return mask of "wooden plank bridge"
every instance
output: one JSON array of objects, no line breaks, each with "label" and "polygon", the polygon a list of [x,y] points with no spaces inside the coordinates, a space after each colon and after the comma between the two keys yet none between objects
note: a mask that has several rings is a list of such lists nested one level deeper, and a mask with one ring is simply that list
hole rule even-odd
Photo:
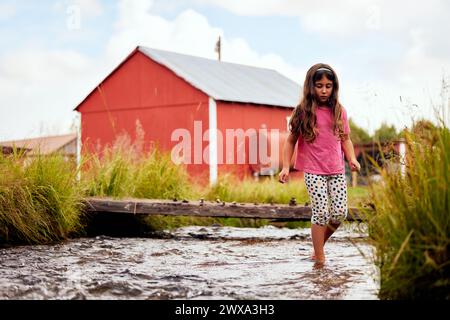
[{"label": "wooden plank bridge", "polygon": [[[218,217],[248,218],[267,219],[278,221],[306,221],[311,219],[311,207],[307,205],[298,205],[293,197],[289,204],[269,204],[225,202],[219,200],[213,201],[206,201],[202,199],[198,201],[178,200],[133,199],[117,200],[109,198],[85,198],[87,212],[94,213],[98,212],[105,213],[118,213],[134,215],[153,215],[176,216]],[[354,221],[363,221],[363,215],[360,208],[350,207],[347,220]]]}]

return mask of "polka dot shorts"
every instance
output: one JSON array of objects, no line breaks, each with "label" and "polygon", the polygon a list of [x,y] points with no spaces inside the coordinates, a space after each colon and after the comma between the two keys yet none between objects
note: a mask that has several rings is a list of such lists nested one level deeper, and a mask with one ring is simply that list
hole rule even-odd
[{"label": "polka dot shorts", "polygon": [[[304,172],[304,177],[312,207],[312,212],[311,223],[322,226],[326,225],[330,222],[334,224],[340,223],[346,219],[348,210],[347,205],[347,186],[345,174],[329,175],[317,175]],[[331,207],[329,210],[329,202],[331,202]]]}]

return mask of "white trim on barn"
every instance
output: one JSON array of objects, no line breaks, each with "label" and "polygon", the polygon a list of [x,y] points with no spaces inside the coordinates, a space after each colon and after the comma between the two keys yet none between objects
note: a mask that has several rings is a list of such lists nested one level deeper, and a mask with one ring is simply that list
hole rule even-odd
[{"label": "white trim on barn", "polygon": [[216,101],[211,97],[209,97],[209,160],[210,180],[210,184],[213,184],[217,182],[218,174],[218,170],[217,147],[217,108]]},{"label": "white trim on barn", "polygon": [[[82,143],[81,136],[81,117],[82,117],[81,113],[78,112],[76,118],[77,137],[76,146],[77,150],[76,151],[76,159],[77,167],[79,168],[81,164],[81,147]],[[78,172],[77,176],[78,180],[81,180],[81,170],[78,170]]]}]

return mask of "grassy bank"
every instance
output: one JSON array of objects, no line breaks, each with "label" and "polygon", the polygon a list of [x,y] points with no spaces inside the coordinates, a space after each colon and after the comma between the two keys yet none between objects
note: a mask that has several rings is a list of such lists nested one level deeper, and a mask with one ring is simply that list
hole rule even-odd
[{"label": "grassy bank", "polygon": [[388,167],[380,170],[383,180],[378,184],[371,185],[370,193],[377,212],[369,225],[370,236],[377,250],[376,262],[381,272],[381,284],[380,297],[384,299],[450,299],[450,271],[449,252],[450,216],[450,190],[449,186],[450,170],[450,134],[448,128],[431,128],[425,133],[406,132],[407,152],[406,170],[404,174],[397,170],[392,170]]},{"label": "grassy bank", "polygon": [[143,198],[159,198],[164,199],[179,198],[190,198],[194,196],[195,192],[190,185],[188,175],[184,168],[176,165],[171,161],[170,154],[160,152],[158,147],[153,148],[150,152],[143,152],[142,143],[138,142],[132,143],[127,134],[117,138],[113,146],[105,148],[102,154],[84,154],[84,167],[81,178],[81,182],[86,196],[111,197],[118,199],[126,197]]},{"label": "grassy bank", "polygon": [[82,230],[81,219],[81,208],[82,192],[76,180],[76,167],[71,162],[66,162],[62,156],[58,155],[47,157],[38,156],[26,159],[22,154],[16,153],[11,156],[0,156],[0,243],[43,243],[61,240]]}]

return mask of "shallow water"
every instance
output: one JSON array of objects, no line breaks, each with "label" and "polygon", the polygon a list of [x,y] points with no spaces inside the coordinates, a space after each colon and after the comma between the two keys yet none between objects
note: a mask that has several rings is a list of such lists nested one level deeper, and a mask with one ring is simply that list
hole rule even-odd
[{"label": "shallow water", "polygon": [[143,238],[115,238],[103,236],[70,240],[57,245],[24,246],[0,249],[0,299],[376,299],[379,286],[377,270],[371,261],[373,250],[364,239],[366,234],[355,229],[356,224],[349,223],[340,228],[327,243],[325,249],[327,260],[325,266],[319,267],[309,259],[312,248],[309,229],[291,229],[268,226],[260,228],[238,228],[214,226],[208,227],[183,227],[166,233],[167,239]]}]

